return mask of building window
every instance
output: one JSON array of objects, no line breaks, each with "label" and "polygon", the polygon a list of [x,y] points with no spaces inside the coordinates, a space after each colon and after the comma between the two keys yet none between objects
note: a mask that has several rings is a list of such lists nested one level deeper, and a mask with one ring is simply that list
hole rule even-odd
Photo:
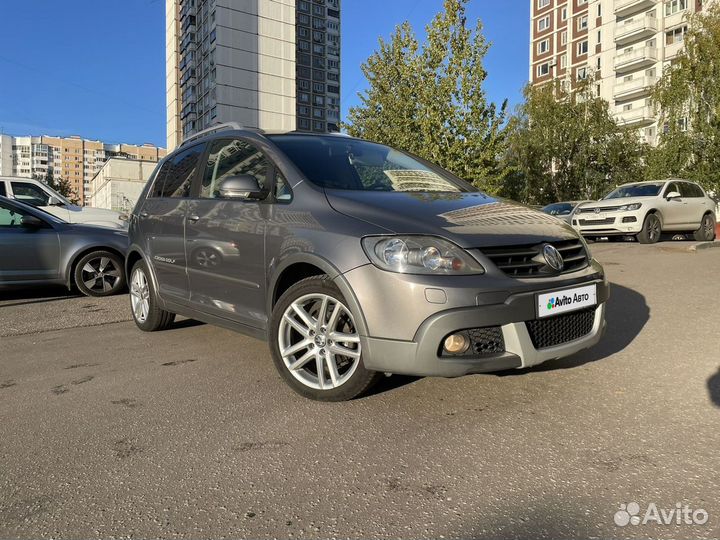
[{"label": "building window", "polygon": [[537,0],[537,9],[542,9],[546,7],[550,4],[550,0]]},{"label": "building window", "polygon": [[549,39],[544,39],[537,44],[537,51],[538,55],[546,54],[549,50]]},{"label": "building window", "polygon": [[578,6],[581,6],[587,4],[588,0],[578,0],[577,3]]},{"label": "building window", "polygon": [[602,6],[603,5],[599,4],[597,6],[597,16],[598,18],[602,17]]},{"label": "building window", "polygon": [[688,0],[669,0],[665,2],[665,12],[666,16],[674,14],[687,9]]},{"label": "building window", "polygon": [[580,80],[585,80],[587,77],[587,68],[585,67],[581,67],[583,68],[578,68],[577,73],[577,79]]},{"label": "building window", "polygon": [[680,43],[683,42],[685,33],[687,32],[687,26],[683,26],[667,32],[666,33],[666,44],[669,45],[676,43]]},{"label": "building window", "polygon": [[588,17],[587,15],[583,15],[578,19],[577,23],[577,27],[578,31],[586,30],[588,27]]},{"label": "building window", "polygon": [[298,10],[307,13],[311,12],[310,11],[310,4],[308,1],[304,0],[300,0],[298,3]]},{"label": "building window", "polygon": [[543,77],[549,75],[550,71],[550,64],[546,62],[537,66],[537,77]]},{"label": "building window", "polygon": [[325,91],[325,86],[323,83],[319,83],[315,82],[317,83],[313,83],[313,91],[317,93],[324,93]]},{"label": "building window", "polygon": [[577,45],[577,55],[579,56],[584,55],[588,53],[588,42],[589,41],[585,40],[580,42]]},{"label": "building window", "polygon": [[537,28],[538,32],[541,32],[546,30],[550,28],[550,18],[549,16],[545,16],[537,21]]},{"label": "building window", "polygon": [[561,17],[562,21],[566,21],[568,17],[568,11],[567,7],[563,7],[561,11]]},{"label": "building window", "polygon": [[561,41],[561,45],[566,45],[568,40],[568,35],[567,31],[563,31],[560,36]]},{"label": "building window", "polygon": [[602,34],[600,30],[598,30],[597,33],[597,43],[600,44],[601,44],[602,40]]},{"label": "building window", "polygon": [[566,69],[567,67],[567,55],[562,55],[560,58],[560,68],[562,69]]}]

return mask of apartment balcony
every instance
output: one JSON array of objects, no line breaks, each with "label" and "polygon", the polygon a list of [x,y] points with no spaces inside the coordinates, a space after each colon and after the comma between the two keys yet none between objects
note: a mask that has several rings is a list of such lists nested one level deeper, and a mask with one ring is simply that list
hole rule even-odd
[{"label": "apartment balcony", "polygon": [[634,71],[654,65],[658,60],[658,52],[656,48],[652,47],[641,47],[620,54],[615,57],[615,72],[620,73]]},{"label": "apartment balcony", "polygon": [[681,42],[676,42],[665,46],[664,52],[665,54],[665,60],[670,60],[677,56],[680,52],[684,50],[684,41],[679,41]]},{"label": "apartment balcony", "polygon": [[648,15],[642,15],[616,24],[615,40],[616,46],[622,46],[635,41],[652,37],[658,30],[658,22],[656,18]]},{"label": "apartment balcony", "polygon": [[614,9],[615,15],[621,17],[652,8],[656,4],[656,0],[615,0]]},{"label": "apartment balcony", "polygon": [[635,77],[631,80],[616,84],[613,90],[613,96],[615,100],[624,100],[635,99],[649,94],[654,86],[658,81],[658,77],[650,76],[642,76],[638,77]]},{"label": "apartment balcony", "polygon": [[654,109],[648,106],[644,106],[627,110],[621,109],[617,109],[615,113],[615,117],[619,124],[629,127],[641,127],[653,124],[656,120]]}]

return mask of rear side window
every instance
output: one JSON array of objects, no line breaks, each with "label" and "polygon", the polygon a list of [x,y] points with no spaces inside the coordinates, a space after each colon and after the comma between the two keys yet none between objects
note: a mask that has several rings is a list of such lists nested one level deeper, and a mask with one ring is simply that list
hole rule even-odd
[{"label": "rear side window", "polygon": [[158,173],[153,187],[151,196],[161,198],[184,198],[189,197],[193,180],[205,145],[196,145],[172,156],[165,162]]},{"label": "rear side window", "polygon": [[208,157],[207,165],[204,172],[200,197],[205,198],[217,198],[219,187],[223,180],[236,175],[251,175],[256,178],[261,189],[265,189],[269,163],[262,152],[252,145],[244,141],[237,140],[217,140],[212,143]]},{"label": "rear side window", "polygon": [[682,183],[683,196],[685,197],[700,198],[704,197],[703,191],[698,185],[690,183]]},{"label": "rear side window", "polygon": [[2,181],[0,181],[0,196],[6,196],[6,190],[5,183]]}]

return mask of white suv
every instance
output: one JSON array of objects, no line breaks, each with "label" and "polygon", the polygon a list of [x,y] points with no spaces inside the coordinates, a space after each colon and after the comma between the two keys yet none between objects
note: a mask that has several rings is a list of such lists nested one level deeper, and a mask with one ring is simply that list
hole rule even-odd
[{"label": "white suv", "polygon": [[663,232],[673,232],[692,233],[697,241],[710,241],[715,238],[716,204],[697,183],[674,179],[665,181],[653,181],[627,184],[619,186],[600,201],[584,204],[576,210],[572,220],[573,227],[586,237],[592,238],[635,235],[640,243],[656,243]]},{"label": "white suv", "polygon": [[16,177],[0,177],[0,196],[5,196],[41,209],[67,222],[88,224],[120,229],[127,229],[127,221],[122,219],[120,213],[108,209],[92,208],[73,205],[70,201],[41,181],[33,179]]}]

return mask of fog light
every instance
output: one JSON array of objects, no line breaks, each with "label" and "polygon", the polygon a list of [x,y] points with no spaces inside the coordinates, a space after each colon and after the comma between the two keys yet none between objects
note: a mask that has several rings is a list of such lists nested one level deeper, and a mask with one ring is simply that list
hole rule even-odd
[{"label": "fog light", "polygon": [[468,350],[470,344],[468,338],[463,334],[452,334],[445,339],[444,344],[444,349],[448,352],[452,354],[461,354]]}]

